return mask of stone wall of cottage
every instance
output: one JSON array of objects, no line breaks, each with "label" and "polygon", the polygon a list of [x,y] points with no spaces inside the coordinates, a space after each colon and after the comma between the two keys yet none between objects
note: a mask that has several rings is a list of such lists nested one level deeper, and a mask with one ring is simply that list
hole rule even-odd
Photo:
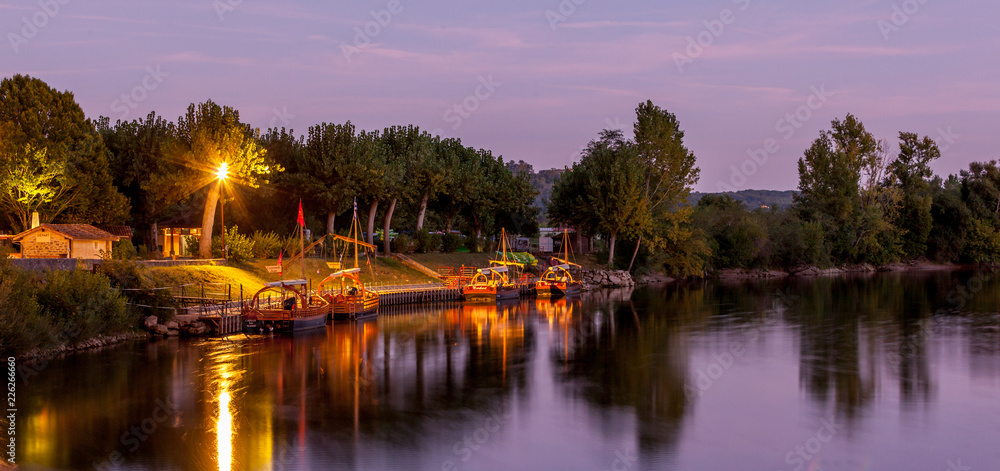
[{"label": "stone wall of cottage", "polygon": [[62,235],[48,231],[43,229],[24,238],[20,242],[22,249],[22,256],[26,258],[65,258],[69,256],[70,241]]}]

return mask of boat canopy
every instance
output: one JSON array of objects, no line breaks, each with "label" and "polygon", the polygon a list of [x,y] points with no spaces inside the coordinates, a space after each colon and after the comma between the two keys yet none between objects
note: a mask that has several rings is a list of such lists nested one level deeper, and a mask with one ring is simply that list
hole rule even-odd
[{"label": "boat canopy", "polygon": [[349,274],[353,274],[358,273],[362,270],[359,268],[354,268],[350,269],[338,271],[330,275],[329,276],[328,278],[340,277]]},{"label": "boat canopy", "polygon": [[491,263],[499,265],[507,266],[511,266],[511,265],[523,268],[524,264],[517,262],[510,261],[496,260],[490,260]]},{"label": "boat canopy", "polygon": [[571,268],[569,264],[559,264],[561,265],[557,265],[550,267],[550,270],[562,269],[567,271]]},{"label": "boat canopy", "polygon": [[507,266],[499,266],[493,267],[483,268],[479,270],[480,273],[485,275],[491,272],[498,273],[506,273],[508,270]]},{"label": "boat canopy", "polygon": [[304,279],[297,279],[293,280],[283,280],[272,282],[266,283],[264,287],[273,288],[279,288],[289,286],[304,286],[308,284],[308,281]]},{"label": "boat canopy", "polygon": [[556,257],[552,257],[552,259],[556,260],[562,264],[563,265],[564,265],[571,266],[581,267],[579,264],[573,263],[563,259]]}]

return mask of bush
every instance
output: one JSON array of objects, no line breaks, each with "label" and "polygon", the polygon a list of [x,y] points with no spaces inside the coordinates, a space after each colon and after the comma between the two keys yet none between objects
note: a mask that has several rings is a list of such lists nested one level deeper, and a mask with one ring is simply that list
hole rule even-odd
[{"label": "bush", "polygon": [[137,319],[132,319],[127,315],[125,299],[111,285],[110,281],[106,276],[79,270],[69,271],[51,271],[46,274],[46,281],[38,291],[37,299],[41,314],[50,319],[53,327],[69,332],[65,340],[69,343],[74,343],[101,335],[119,333],[137,324]]},{"label": "bush", "polygon": [[[184,242],[187,254],[192,254],[196,256],[200,251],[200,236],[184,236]],[[165,253],[164,255],[168,256],[170,255]]]},{"label": "bush", "polygon": [[429,233],[426,229],[422,229],[414,233],[414,238],[416,245],[414,250],[418,253],[430,253],[437,252],[441,249],[442,241],[441,235]]},{"label": "bush", "polygon": [[463,242],[463,238],[460,235],[448,233],[450,234],[445,234],[442,238],[442,250],[447,253],[451,253],[455,252],[458,248],[462,246]]},{"label": "bush", "polygon": [[228,257],[224,257],[223,250],[222,240],[221,236],[213,237],[212,250],[213,257],[220,258],[228,258],[229,261],[237,263],[253,259],[254,242],[251,238],[241,234],[238,231],[238,226],[234,225],[226,231],[226,246],[228,249]]},{"label": "bush", "polygon": [[138,253],[136,248],[130,239],[122,239],[112,243],[112,251],[111,255],[114,260],[134,260],[138,258]]},{"label": "bush", "polygon": [[392,240],[392,247],[393,251],[400,253],[412,253],[416,245],[416,243],[413,238],[412,238],[406,234],[400,233]]},{"label": "bush", "polygon": [[264,233],[258,230],[252,235],[253,249],[253,257],[256,259],[277,258],[279,251],[283,249],[284,241],[277,234],[272,232]]},{"label": "bush", "polygon": [[477,238],[475,235],[465,236],[464,246],[470,251],[468,252],[476,253],[480,252],[487,247],[487,240],[484,238]]},{"label": "bush", "polygon": [[49,347],[53,341],[50,325],[39,313],[40,309],[36,300],[37,292],[37,283],[29,273],[11,267],[4,257],[0,257],[0,351],[5,355],[10,355],[40,347]]}]

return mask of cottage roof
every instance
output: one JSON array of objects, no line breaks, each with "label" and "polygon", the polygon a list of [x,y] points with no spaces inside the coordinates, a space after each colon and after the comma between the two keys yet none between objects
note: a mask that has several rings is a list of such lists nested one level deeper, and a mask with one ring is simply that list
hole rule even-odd
[{"label": "cottage roof", "polygon": [[36,227],[23,232],[14,236],[13,241],[18,242],[31,233],[39,231],[43,228],[60,234],[71,240],[109,240],[116,241],[122,238],[88,224],[53,224],[43,223]]},{"label": "cottage roof", "polygon": [[93,226],[107,232],[113,235],[123,238],[132,238],[134,234],[133,228],[129,226],[119,226],[103,225]]}]

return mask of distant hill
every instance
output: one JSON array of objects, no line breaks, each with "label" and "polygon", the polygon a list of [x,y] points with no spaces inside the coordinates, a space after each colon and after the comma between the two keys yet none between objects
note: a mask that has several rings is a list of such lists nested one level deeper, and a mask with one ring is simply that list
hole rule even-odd
[{"label": "distant hill", "polygon": [[[790,207],[793,202],[793,198],[797,191],[793,190],[777,191],[779,190],[743,190],[735,192],[724,192],[735,199],[744,203],[748,209],[758,208],[762,206],[786,208]],[[705,194],[719,194],[717,193],[707,193],[693,192],[690,196],[688,200],[690,204],[695,205]]]},{"label": "distant hill", "polygon": [[[541,209],[539,216],[539,223],[544,225],[547,220],[545,215],[546,207],[551,195],[554,183],[565,170],[556,168],[535,172],[532,166],[523,161],[509,161],[506,166],[513,172],[525,172],[529,174],[532,187],[538,192],[533,205]],[[798,192],[794,190],[779,191],[775,190],[742,190],[742,191],[726,193],[743,202],[749,209],[757,208],[762,206],[788,208],[793,204],[793,196]],[[693,192],[688,199],[690,204],[694,205],[707,193]]]}]

